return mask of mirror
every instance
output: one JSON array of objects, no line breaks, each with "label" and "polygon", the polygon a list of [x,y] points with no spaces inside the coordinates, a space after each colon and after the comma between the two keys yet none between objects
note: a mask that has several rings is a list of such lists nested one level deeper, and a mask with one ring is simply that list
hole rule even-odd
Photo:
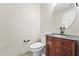
[{"label": "mirror", "polygon": [[66,29],[70,27],[73,23],[75,19],[76,12],[75,8],[72,8],[68,10],[64,13],[62,21],[62,27],[63,25]]},{"label": "mirror", "polygon": [[59,29],[59,27],[65,27],[63,28],[68,29],[73,23],[75,19],[76,11],[76,4],[74,3],[57,3],[55,7],[54,6],[53,14],[53,18],[54,22],[53,22],[56,27],[56,29]]}]

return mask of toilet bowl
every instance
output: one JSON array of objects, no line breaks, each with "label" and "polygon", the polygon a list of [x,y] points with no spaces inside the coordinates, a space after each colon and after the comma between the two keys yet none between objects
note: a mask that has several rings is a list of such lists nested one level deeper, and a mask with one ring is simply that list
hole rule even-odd
[{"label": "toilet bowl", "polygon": [[45,33],[41,34],[41,39],[40,37],[41,41],[39,42],[37,42],[30,45],[30,46],[31,50],[30,48],[31,52],[33,52],[33,56],[41,56],[42,52],[43,49],[46,43],[45,34],[43,34]]},{"label": "toilet bowl", "polygon": [[30,44],[31,52],[33,52],[33,56],[41,56],[42,50],[44,47],[44,46],[41,42],[37,42],[35,43],[31,45]]}]

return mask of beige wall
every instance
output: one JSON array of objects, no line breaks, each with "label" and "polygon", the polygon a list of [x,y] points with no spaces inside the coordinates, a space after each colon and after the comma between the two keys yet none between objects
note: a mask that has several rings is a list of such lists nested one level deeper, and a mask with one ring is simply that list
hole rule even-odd
[{"label": "beige wall", "polygon": [[[18,54],[23,53],[27,51],[28,47],[28,45],[32,44],[32,43],[37,41],[39,37],[40,33],[40,5],[38,4],[26,4],[22,3],[24,4],[0,4],[0,55],[20,55]],[[24,45],[23,40],[27,40],[30,39],[30,42],[28,43],[26,43],[26,50],[25,47],[25,43]]]},{"label": "beige wall", "polygon": [[51,20],[53,20],[52,17],[52,13],[54,6],[53,8],[53,4],[43,3],[45,4],[42,4],[40,5],[41,9],[40,8],[41,12],[41,32],[50,33],[54,31],[53,21]]}]

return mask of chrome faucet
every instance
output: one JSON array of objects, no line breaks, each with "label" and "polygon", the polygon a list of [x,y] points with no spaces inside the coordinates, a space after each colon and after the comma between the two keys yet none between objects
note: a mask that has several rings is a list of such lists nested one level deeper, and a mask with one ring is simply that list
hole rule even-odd
[{"label": "chrome faucet", "polygon": [[64,27],[60,27],[60,34],[62,35],[66,32],[63,30],[67,29]]}]

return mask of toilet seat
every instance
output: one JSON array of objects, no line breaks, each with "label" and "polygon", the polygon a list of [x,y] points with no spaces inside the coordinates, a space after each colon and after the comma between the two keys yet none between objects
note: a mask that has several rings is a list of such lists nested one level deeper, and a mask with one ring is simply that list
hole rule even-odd
[{"label": "toilet seat", "polygon": [[31,45],[30,44],[30,48],[33,48],[34,49],[42,47],[44,45],[40,42],[36,42],[38,43],[35,43]]}]

